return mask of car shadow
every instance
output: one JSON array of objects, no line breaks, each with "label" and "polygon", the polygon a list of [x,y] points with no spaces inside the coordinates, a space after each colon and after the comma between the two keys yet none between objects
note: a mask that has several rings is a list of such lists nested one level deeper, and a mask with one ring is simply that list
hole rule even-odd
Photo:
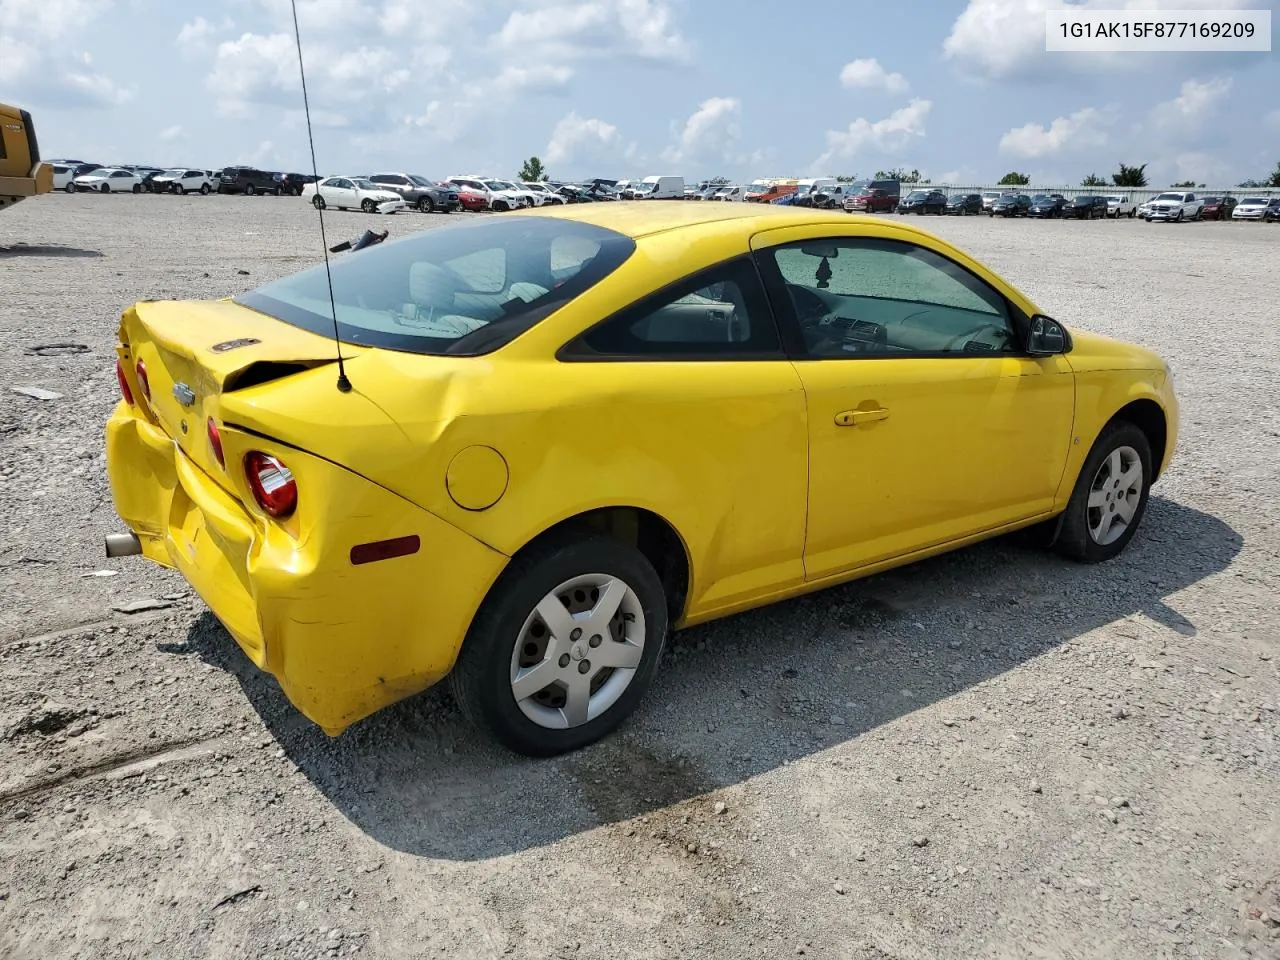
[{"label": "car shadow", "polygon": [[637,713],[613,736],[578,753],[548,760],[528,760],[503,751],[465,724],[444,684],[385,710],[331,739],[294,711],[273,679],[253,667],[210,613],[201,616],[171,653],[194,655],[236,676],[251,704],[299,770],[356,826],[389,848],[417,855],[464,861],[501,856],[640,815],[659,817],[672,805],[726,787],[847,740],[990,679],[1109,622],[1142,615],[1189,636],[1197,630],[1163,599],[1226,568],[1242,547],[1242,537],[1219,519],[1163,498],[1152,497],[1142,531],[1123,556],[1104,565],[1085,566],[1058,559],[1020,534],[1001,538],[891,572],[681,632],[671,640],[655,684]]},{"label": "car shadow", "polygon": [[105,255],[100,251],[60,245],[36,245],[19,244],[12,246],[0,246],[0,259],[14,257],[79,258],[100,258]]}]

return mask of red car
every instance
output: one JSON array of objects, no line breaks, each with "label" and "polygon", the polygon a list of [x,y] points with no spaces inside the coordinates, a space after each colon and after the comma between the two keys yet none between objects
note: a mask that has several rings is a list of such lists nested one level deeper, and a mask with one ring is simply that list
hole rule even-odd
[{"label": "red car", "polygon": [[458,196],[462,209],[471,212],[482,211],[488,209],[488,197],[484,194],[464,186],[456,185],[458,192]]},{"label": "red car", "polygon": [[1200,217],[1203,220],[1230,220],[1237,203],[1236,198],[1229,196],[1212,196],[1204,199]]},{"label": "red car", "polygon": [[874,213],[878,212],[891,213],[897,210],[901,194],[900,182],[895,179],[881,179],[853,185],[854,189],[847,193],[844,200],[844,209],[851,213]]}]

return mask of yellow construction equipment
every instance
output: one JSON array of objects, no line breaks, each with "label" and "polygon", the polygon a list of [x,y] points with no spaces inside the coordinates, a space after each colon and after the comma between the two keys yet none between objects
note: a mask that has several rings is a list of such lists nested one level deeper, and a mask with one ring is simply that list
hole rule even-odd
[{"label": "yellow construction equipment", "polygon": [[30,114],[24,110],[0,103],[0,210],[6,209],[24,198],[50,192],[53,186],[53,170],[49,164],[40,162],[39,150],[35,131]]}]

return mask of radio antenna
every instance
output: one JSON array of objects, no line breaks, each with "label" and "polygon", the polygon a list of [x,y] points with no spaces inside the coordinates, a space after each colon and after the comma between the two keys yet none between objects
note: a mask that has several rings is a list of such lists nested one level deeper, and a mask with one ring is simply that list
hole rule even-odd
[{"label": "radio antenna", "polygon": [[[346,374],[342,352],[342,344],[340,336],[324,220],[324,212],[321,204],[315,204],[319,219],[325,270],[333,320],[333,332],[337,356],[338,372],[337,387],[340,392],[351,392],[352,385]],[[319,196],[319,179],[306,84],[296,0],[290,0],[293,20],[304,106],[304,111],[310,149],[313,173],[316,185],[316,196]]]}]

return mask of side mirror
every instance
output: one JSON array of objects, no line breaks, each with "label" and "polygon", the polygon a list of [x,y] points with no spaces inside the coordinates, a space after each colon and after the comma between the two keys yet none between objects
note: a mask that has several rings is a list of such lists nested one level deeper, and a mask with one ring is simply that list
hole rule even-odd
[{"label": "side mirror", "polygon": [[1070,339],[1064,327],[1052,318],[1038,314],[1032,317],[1027,344],[1027,352],[1032,356],[1051,356],[1066,353],[1070,347]]}]

